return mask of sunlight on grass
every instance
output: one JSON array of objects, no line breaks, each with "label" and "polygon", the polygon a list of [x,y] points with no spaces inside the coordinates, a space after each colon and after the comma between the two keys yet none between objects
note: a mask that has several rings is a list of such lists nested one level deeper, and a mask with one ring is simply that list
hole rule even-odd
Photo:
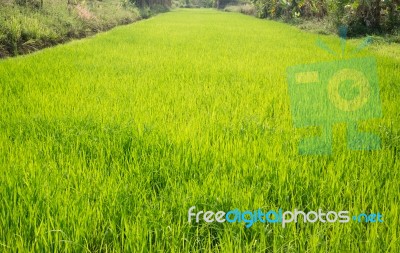
[{"label": "sunlight on grass", "polygon": [[[0,252],[13,249],[23,252],[113,252],[170,251],[277,252],[399,252],[399,167],[398,152],[400,144],[399,113],[400,89],[399,60],[377,55],[383,113],[382,119],[365,122],[361,126],[378,134],[382,139],[382,151],[361,152],[346,150],[344,124],[335,126],[334,156],[299,156],[297,149],[299,139],[308,129],[298,130],[292,126],[285,68],[294,65],[333,60],[331,56],[315,46],[316,39],[321,38],[333,48],[340,49],[338,37],[309,34],[287,25],[233,13],[225,13],[212,10],[177,10],[140,22],[33,54],[0,62],[0,186]],[[248,230],[243,224],[188,224],[187,209],[194,204],[199,209],[215,210],[273,208],[315,210],[322,207],[326,210],[377,211],[385,214],[385,224],[292,224],[283,229],[278,225],[256,224]],[[373,55],[373,50],[365,50],[360,56]]]}]

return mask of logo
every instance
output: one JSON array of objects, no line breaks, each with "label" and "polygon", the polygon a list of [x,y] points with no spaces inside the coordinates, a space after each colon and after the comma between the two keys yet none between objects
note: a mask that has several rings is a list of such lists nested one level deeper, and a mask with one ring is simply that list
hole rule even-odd
[{"label": "logo", "polygon": [[[357,122],[382,117],[382,111],[379,90],[376,60],[371,57],[344,59],[305,65],[292,66],[287,69],[287,76],[293,124],[297,128],[301,128],[317,126],[322,130],[319,136],[305,137],[299,144],[299,154],[332,154],[333,125],[337,123],[347,123],[347,147],[352,150],[375,150],[380,149],[380,139],[376,134],[359,131]],[[345,51],[345,29],[341,27],[342,59]],[[332,54],[337,55],[319,40],[318,45]],[[355,50],[359,51],[369,43],[368,39]]]},{"label": "logo", "polygon": [[251,228],[256,222],[265,223],[277,223],[281,224],[282,228],[286,228],[286,224],[302,222],[303,223],[314,223],[318,222],[325,223],[347,223],[351,221],[359,223],[383,223],[383,216],[380,212],[376,213],[370,213],[368,214],[364,213],[353,215],[351,220],[350,218],[350,212],[344,210],[336,212],[337,211],[323,211],[322,209],[318,209],[318,211],[309,211],[307,212],[295,209],[294,211],[284,211],[281,209],[264,212],[260,209],[251,211],[249,210],[241,211],[238,209],[234,209],[227,212],[221,211],[214,212],[212,211],[203,211],[193,212],[197,208],[193,206],[188,209],[188,221],[190,224],[193,220],[197,223],[202,221],[208,223],[216,222],[221,223],[227,222],[230,223],[244,223],[247,228]]}]

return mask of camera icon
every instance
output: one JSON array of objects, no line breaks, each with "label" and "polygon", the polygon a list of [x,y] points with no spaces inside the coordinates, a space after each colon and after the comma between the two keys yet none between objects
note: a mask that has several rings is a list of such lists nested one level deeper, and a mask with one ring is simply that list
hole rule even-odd
[{"label": "camera icon", "polygon": [[292,66],[287,69],[287,74],[292,117],[294,126],[298,128],[317,126],[321,127],[321,135],[317,136],[304,138],[299,144],[299,150],[300,154],[332,154],[332,146],[333,132],[332,128],[335,123],[347,123],[347,134],[348,148],[352,150],[375,150],[380,148],[380,138],[376,135],[372,133],[360,132],[357,126],[357,122],[374,118],[378,118],[382,116],[382,111],[379,93],[379,89],[376,62],[374,58],[364,57],[366,58],[358,58],[305,65]]}]

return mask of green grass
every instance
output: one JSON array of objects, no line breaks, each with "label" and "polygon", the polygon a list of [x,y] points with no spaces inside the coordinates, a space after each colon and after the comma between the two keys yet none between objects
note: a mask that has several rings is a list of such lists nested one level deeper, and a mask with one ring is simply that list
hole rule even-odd
[{"label": "green grass", "polygon": [[[115,26],[134,22],[144,17],[134,5],[127,2],[124,3],[120,0],[85,1],[75,0],[70,1],[64,0],[59,0],[43,1],[43,7],[39,8],[35,8],[33,3],[40,3],[42,0],[28,0],[26,5],[18,5],[16,0],[0,0],[0,58],[30,53],[46,47],[65,42],[74,38],[80,38],[92,35],[100,31],[108,30]],[[66,4],[70,2],[73,4]]]},{"label": "green grass", "polygon": [[[285,68],[293,65],[332,60],[332,56],[314,46],[318,36],[281,23],[262,20],[240,14],[219,12],[212,10],[177,10],[140,22],[29,55],[0,61],[0,252],[186,252],[190,251],[253,252],[399,252],[400,130],[400,60],[372,49],[364,51],[360,56],[377,56],[384,118],[365,122],[361,126],[377,133],[382,139],[382,151],[351,151],[346,149],[345,124],[338,124],[334,130],[334,154],[330,156],[299,156],[297,150],[298,142],[308,129],[294,129],[291,119]],[[262,209],[345,210],[352,212],[380,212],[384,214],[384,224],[333,223],[289,224],[283,229],[280,224],[255,224],[251,229],[237,223],[188,223],[187,211],[193,205],[198,210]],[[334,36],[321,36],[322,40],[338,50],[340,41]],[[359,41],[350,41],[352,47]]]}]

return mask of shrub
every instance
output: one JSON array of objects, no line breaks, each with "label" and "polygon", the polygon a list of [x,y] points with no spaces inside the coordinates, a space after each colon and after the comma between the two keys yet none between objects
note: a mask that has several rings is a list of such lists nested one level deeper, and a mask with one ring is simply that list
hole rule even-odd
[{"label": "shrub", "polygon": [[237,5],[229,5],[224,8],[224,11],[231,12],[236,12],[243,13],[243,14],[255,16],[256,14],[256,9],[254,5],[246,3],[247,4]]},{"label": "shrub", "polygon": [[308,0],[252,0],[257,12],[257,16],[261,18],[283,19],[287,21],[292,21],[298,18],[305,19],[311,18],[326,19],[330,20],[333,26],[337,27],[341,25],[349,26],[349,35],[354,35],[372,33],[393,33],[400,27],[400,0]]},{"label": "shrub", "polygon": [[155,13],[167,11],[169,9],[163,5],[153,4],[151,8],[147,7],[140,11],[130,0],[109,0],[105,1],[89,0],[58,0],[46,1],[44,6],[42,0],[0,0],[0,20],[6,22],[0,22],[0,57],[4,57],[29,52],[75,38],[85,37],[96,32],[106,30],[120,24],[124,24],[132,22],[141,18],[141,15],[146,18]]},{"label": "shrub", "polygon": [[6,42],[11,48],[12,53],[15,55],[19,54],[18,53],[18,43],[21,37],[22,31],[22,27],[20,21],[21,20],[17,17],[12,16],[4,25],[3,30],[3,34],[4,32],[6,39],[5,37]]},{"label": "shrub", "polygon": [[43,0],[15,0],[16,4],[17,4],[21,6],[28,6],[36,8],[42,8],[43,6]]}]

